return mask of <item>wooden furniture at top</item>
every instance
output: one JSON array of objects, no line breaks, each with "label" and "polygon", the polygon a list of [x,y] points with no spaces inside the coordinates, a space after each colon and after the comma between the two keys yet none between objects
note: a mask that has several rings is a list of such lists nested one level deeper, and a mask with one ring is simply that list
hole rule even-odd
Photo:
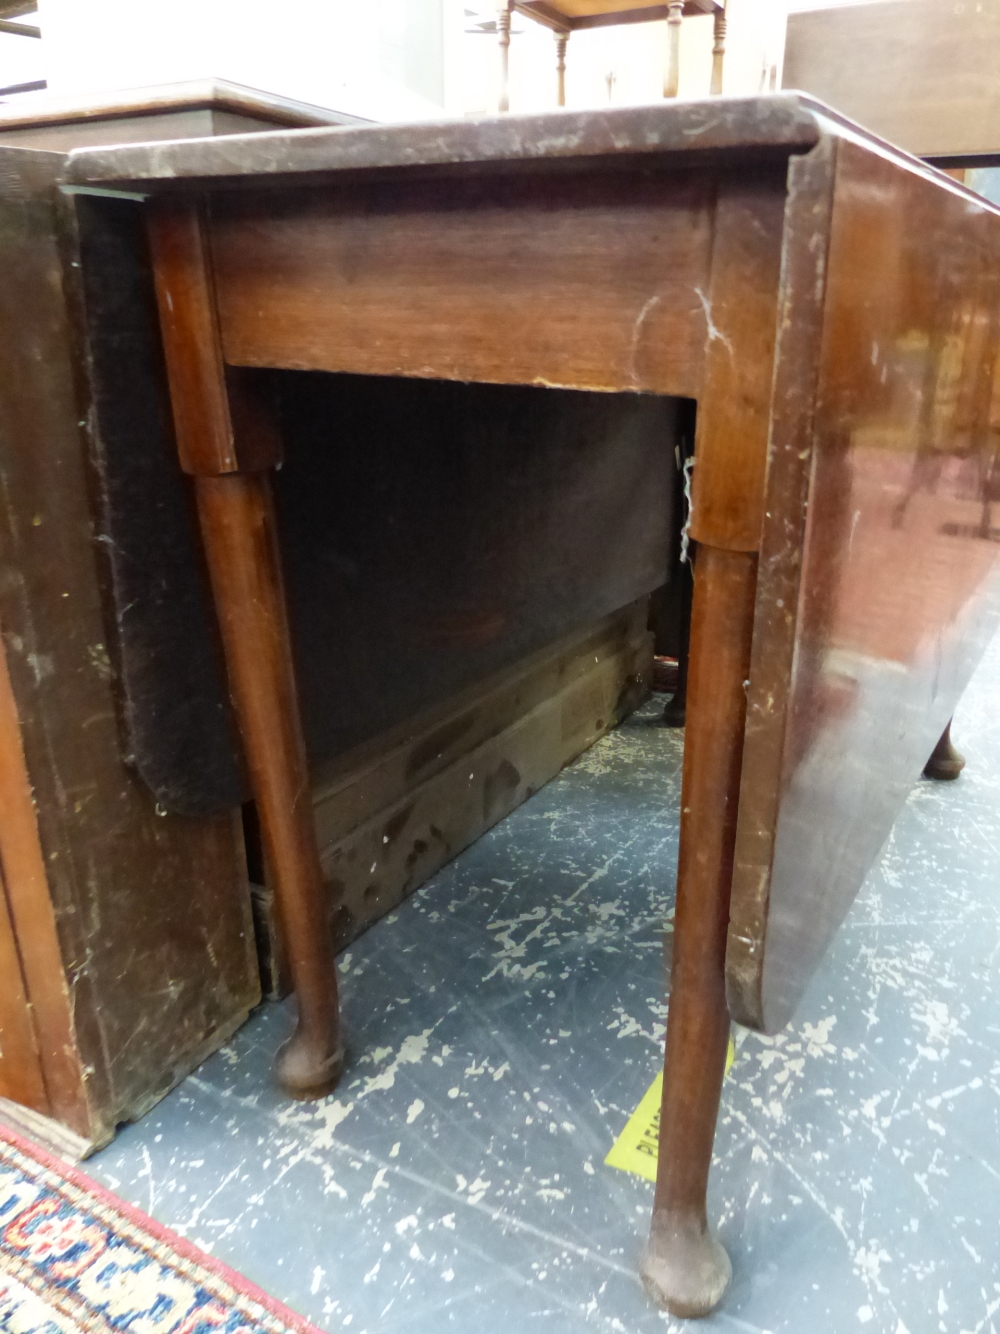
[{"label": "wooden furniture at top", "polygon": [[85,144],[116,143],[239,134],[278,127],[300,128],[361,123],[360,119],[221,80],[195,80],[179,83],[99,94],[85,100],[40,94],[11,103],[0,103],[0,145],[62,152]]},{"label": "wooden furniture at top", "polygon": [[884,0],[873,3],[795,13],[788,17],[782,81],[785,88],[801,90],[819,98],[890,141],[919,156],[956,165],[986,165],[1000,158],[1000,86],[997,81],[995,54],[1000,44],[1000,0],[942,5],[938,0]]},{"label": "wooden furniture at top", "polygon": [[0,0],[0,33],[6,32],[17,35],[40,38],[40,30],[35,23],[24,23],[23,16],[37,13],[37,0]]},{"label": "wooden furniture at top", "polygon": [[677,896],[658,1178],[644,1278],[653,1296],[679,1315],[703,1314],[723,1296],[730,1264],[709,1231],[704,1200],[731,1017],[767,1033],[784,1025],[874,860],[1000,618],[1000,552],[993,510],[998,434],[993,404],[1000,304],[1000,212],[957,184],[799,95],[476,122],[275,134],[262,139],[89,150],[72,155],[66,176],[78,208],[109,209],[108,191],[145,196],[181,463],[193,479],[240,718],[286,915],[298,923],[293,964],[302,1020],[281,1072],[299,1094],[327,1088],[340,1057],[333,964],[315,933],[317,869],[298,798],[307,781],[282,618],[277,539],[268,495],[282,437],[267,407],[266,386],[306,370],[318,379],[357,375],[690,398],[697,401],[692,532],[696,555]]},{"label": "wooden furniture at top", "polygon": [[668,25],[668,50],[663,89],[663,97],[677,97],[679,88],[680,50],[680,28],[684,17],[709,14],[714,16],[713,49],[710,94],[721,94],[726,30],[725,0],[637,0],[504,0],[498,11],[497,26],[501,56],[501,90],[498,110],[509,111],[509,53],[512,12],[519,12],[553,31],[556,47],[557,106],[565,106],[565,64],[569,37],[572,32],[583,29],[665,20]]},{"label": "wooden furniture at top", "polygon": [[[187,816],[167,812],[137,773],[116,631],[116,595],[122,552],[108,538],[108,494],[89,433],[88,354],[79,337],[74,270],[62,267],[66,217],[58,187],[69,146],[323,123],[337,118],[225,84],[150,90],[107,102],[0,110],[0,467],[4,478],[0,514],[0,1095],[70,1126],[92,1147],[110,1139],[118,1123],[137,1117],[229,1036],[260,997],[239,811],[223,810]],[[185,649],[191,663],[212,662],[213,642],[197,634]],[[136,330],[124,319],[112,354],[125,360]],[[164,636],[183,638],[191,620],[183,616],[162,626]],[[147,549],[161,551],[156,524],[145,533]],[[160,494],[158,516],[162,527],[172,512]]]}]

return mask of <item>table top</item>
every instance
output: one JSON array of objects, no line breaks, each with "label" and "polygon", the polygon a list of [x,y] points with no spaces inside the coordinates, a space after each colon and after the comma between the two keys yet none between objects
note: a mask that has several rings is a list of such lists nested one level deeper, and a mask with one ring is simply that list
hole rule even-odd
[{"label": "table top", "polygon": [[[668,5],[661,0],[515,0],[515,8],[551,28],[564,31],[637,22],[663,20],[669,15]],[[724,10],[724,0],[684,0],[683,15],[690,16]]]},{"label": "table top", "polygon": [[108,186],[118,182],[171,188],[197,182],[221,186],[243,182],[259,187],[276,178],[305,177],[316,173],[480,164],[556,163],[572,158],[581,169],[604,170],[614,159],[635,161],[667,156],[702,164],[709,155],[751,158],[756,153],[807,153],[825,133],[858,138],[898,157],[908,156],[821,103],[800,93],[789,92],[754,97],[659,101],[644,106],[582,111],[569,110],[530,115],[498,115],[407,124],[271,132],[259,135],[82,149],[72,153],[65,177],[69,183]]},{"label": "table top", "polygon": [[144,186],[153,191],[177,189],[196,182],[215,188],[282,184],[324,173],[385,171],[418,167],[516,169],[519,165],[572,163],[577,170],[603,170],[616,161],[623,164],[670,157],[678,164],[704,165],[710,158],[751,163],[757,155],[807,153],[824,135],[859,142],[916,170],[948,180],[937,170],[815,98],[801,92],[786,91],[758,96],[663,100],[641,106],[582,111],[564,110],[524,115],[496,115],[390,125],[340,124],[326,128],[279,130],[221,137],[79,148],[70,153],[65,179],[69,186]]}]

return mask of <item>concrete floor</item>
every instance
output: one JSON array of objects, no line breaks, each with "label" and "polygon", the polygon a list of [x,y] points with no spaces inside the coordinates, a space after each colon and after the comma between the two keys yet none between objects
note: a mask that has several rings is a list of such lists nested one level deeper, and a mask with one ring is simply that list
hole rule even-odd
[{"label": "concrete floor", "polygon": [[[603,1158],[658,1070],[664,1025],[662,927],[672,914],[682,736],[660,728],[653,701],[357,942],[340,960],[351,1060],[338,1095],[315,1105],[289,1104],[272,1089],[268,1066],[293,1017],[288,1006],[262,1008],[228,1046],[87,1166],[95,1176],[332,1332],[432,1334],[442,1330],[667,1331],[687,1328],[650,1308],[635,1274],[652,1202],[652,1184],[604,1165]],[[954,732],[969,766],[957,784],[919,783],[791,1028],[773,1040],[743,1033],[724,1094],[709,1208],[733,1260],[734,1287],[702,1330],[888,1334],[1000,1330],[1000,639],[961,705]]]}]

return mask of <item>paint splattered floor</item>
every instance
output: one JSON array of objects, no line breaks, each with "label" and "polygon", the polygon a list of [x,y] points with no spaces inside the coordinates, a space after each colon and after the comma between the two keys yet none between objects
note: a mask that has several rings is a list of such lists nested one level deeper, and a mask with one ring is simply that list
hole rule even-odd
[{"label": "paint splattered floor", "polygon": [[[288,1007],[264,1007],[222,1052],[87,1166],[103,1181],[331,1331],[425,1334],[448,1330],[663,1331],[685,1328],[650,1309],[635,1275],[648,1222],[653,1186],[602,1164],[606,1152],[657,1072],[663,1030],[661,926],[672,910],[682,737],[658,727],[655,701],[601,743],[357,943],[340,961],[352,1060],[338,1096],[319,1105],[288,1105],[270,1086],[270,1058],[292,1023]],[[954,732],[970,763],[958,784],[919,784],[791,1029],[773,1041],[745,1035],[726,1087],[709,1204],[736,1271],[725,1305],[701,1330],[890,1334],[1000,1330],[1000,640],[963,703]]]}]

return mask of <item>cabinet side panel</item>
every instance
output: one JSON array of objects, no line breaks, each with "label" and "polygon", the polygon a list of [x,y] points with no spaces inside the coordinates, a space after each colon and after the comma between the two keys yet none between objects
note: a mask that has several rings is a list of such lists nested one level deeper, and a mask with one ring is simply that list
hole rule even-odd
[{"label": "cabinet side panel", "polygon": [[[61,160],[57,155],[0,149],[0,355],[6,370],[0,395],[0,620],[44,869],[90,1112],[90,1126],[73,1125],[94,1141],[110,1136],[116,1123],[142,1112],[241,1020],[259,996],[243,852],[228,812],[213,820],[165,816],[127,763],[118,726],[119,682],[109,653],[110,583],[91,496],[85,365],[69,319],[67,276],[59,249],[54,179]],[[4,865],[12,904],[18,891]]]}]

